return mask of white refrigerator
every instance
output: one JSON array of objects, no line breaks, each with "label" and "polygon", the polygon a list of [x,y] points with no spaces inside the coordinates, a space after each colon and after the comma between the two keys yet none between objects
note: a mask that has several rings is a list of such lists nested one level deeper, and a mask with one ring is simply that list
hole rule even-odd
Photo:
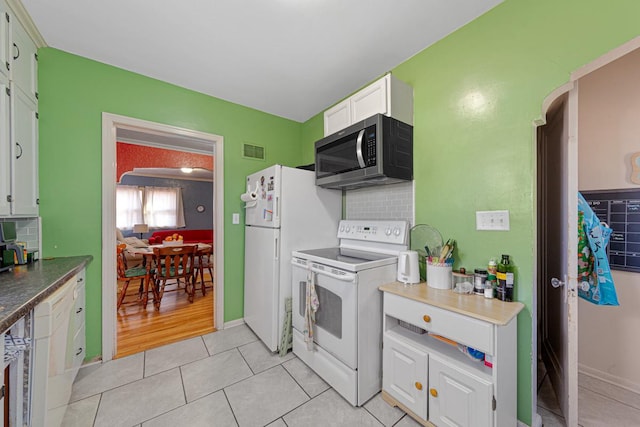
[{"label": "white refrigerator", "polygon": [[337,229],[341,215],[342,194],[340,190],[324,189],[315,185],[315,173],[311,171],[275,165],[248,176],[246,182],[247,192],[240,197],[245,203],[245,253],[244,276],[244,321],[273,353],[279,349],[285,317],[285,300],[292,295],[291,270],[291,251],[337,246]]}]

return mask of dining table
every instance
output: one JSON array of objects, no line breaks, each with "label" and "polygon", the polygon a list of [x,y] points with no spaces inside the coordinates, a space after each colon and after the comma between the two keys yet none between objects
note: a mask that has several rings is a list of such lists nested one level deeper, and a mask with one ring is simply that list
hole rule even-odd
[{"label": "dining table", "polygon": [[[159,310],[159,298],[155,286],[151,286],[152,275],[152,271],[156,262],[153,248],[188,246],[196,246],[197,244],[196,256],[207,255],[211,253],[212,247],[210,244],[202,243],[186,243],[182,244],[157,244],[144,247],[135,247],[126,249],[132,255],[143,255],[143,264],[146,268],[146,272],[144,282],[144,288],[142,300],[143,307],[146,307],[148,302],[148,294],[150,286],[154,296],[154,306]],[[200,268],[202,268],[202,263],[200,263]]]}]

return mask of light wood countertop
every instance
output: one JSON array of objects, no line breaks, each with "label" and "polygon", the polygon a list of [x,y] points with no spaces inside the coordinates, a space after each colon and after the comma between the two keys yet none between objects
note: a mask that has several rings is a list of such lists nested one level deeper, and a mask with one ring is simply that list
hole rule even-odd
[{"label": "light wood countertop", "polygon": [[507,325],[525,306],[520,302],[505,302],[495,298],[492,299],[484,298],[484,296],[472,294],[459,294],[447,289],[435,289],[428,286],[423,282],[419,284],[408,285],[398,282],[394,282],[378,287],[381,291],[386,292],[461,314],[498,325]]}]

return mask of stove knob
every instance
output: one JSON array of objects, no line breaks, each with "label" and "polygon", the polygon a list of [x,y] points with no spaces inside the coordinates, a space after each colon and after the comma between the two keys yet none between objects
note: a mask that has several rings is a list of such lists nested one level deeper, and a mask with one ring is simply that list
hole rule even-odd
[{"label": "stove knob", "polygon": [[385,235],[390,236],[392,232],[391,228],[386,228],[385,231]]},{"label": "stove knob", "polygon": [[400,229],[399,227],[395,227],[393,231],[393,233],[395,236],[399,236],[400,234]]},{"label": "stove knob", "polygon": [[350,232],[350,228],[348,225],[346,228],[346,233],[349,233]]},{"label": "stove knob", "polygon": [[340,232],[344,232],[345,228],[344,226],[340,226]]}]

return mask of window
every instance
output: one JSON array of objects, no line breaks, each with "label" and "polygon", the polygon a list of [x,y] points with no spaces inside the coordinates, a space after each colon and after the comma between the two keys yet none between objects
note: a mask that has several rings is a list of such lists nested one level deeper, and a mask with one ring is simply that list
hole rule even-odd
[{"label": "window", "polygon": [[121,229],[132,229],[134,224],[141,223],[148,224],[150,228],[170,228],[185,227],[184,213],[181,189],[176,187],[143,187],[118,185],[116,195],[116,207],[117,211],[116,226]]},{"label": "window", "polygon": [[116,227],[122,230],[128,229],[132,229],[134,224],[144,223],[143,218],[143,213],[142,209],[143,203],[143,188],[141,187],[124,185],[118,185],[116,189]]}]

